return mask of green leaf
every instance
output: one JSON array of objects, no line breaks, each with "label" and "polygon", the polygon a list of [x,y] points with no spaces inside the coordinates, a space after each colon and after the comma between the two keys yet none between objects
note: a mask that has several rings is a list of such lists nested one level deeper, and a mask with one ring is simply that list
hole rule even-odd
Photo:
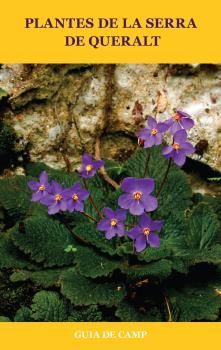
[{"label": "green leaf", "polygon": [[104,233],[102,233],[96,230],[96,225],[92,223],[88,223],[86,224],[81,224],[79,225],[73,230],[75,234],[76,235],[82,239],[88,244],[90,244],[96,247],[100,250],[105,253],[107,253],[112,256],[116,254],[116,240],[107,240],[105,237]]},{"label": "green leaf", "polygon": [[184,210],[190,207],[192,203],[191,200],[192,192],[189,181],[183,171],[179,170],[169,173],[169,174],[162,191],[160,195],[159,200],[157,212],[157,217],[160,218],[167,219],[169,213],[177,213],[177,215],[183,215]]},{"label": "green leaf", "polygon": [[167,277],[171,274],[172,270],[172,262],[168,260],[164,259],[161,259],[161,260],[147,264],[143,264],[128,266],[121,265],[121,271],[131,278],[148,277],[156,277],[160,279],[163,279]]},{"label": "green leaf", "polygon": [[76,270],[82,275],[86,277],[96,278],[97,277],[106,276],[111,275],[111,274],[114,270],[118,269],[121,264],[121,261],[112,259],[109,257],[97,252],[91,248],[85,247],[79,247],[77,252],[75,255]]},{"label": "green leaf", "polygon": [[18,250],[6,236],[2,234],[0,238],[0,269],[7,268],[5,269],[14,268],[16,269],[21,268],[26,268],[31,270],[35,270],[39,267],[35,265],[27,260],[25,256]]},{"label": "green leaf", "polygon": [[5,316],[0,316],[0,322],[11,322],[10,318],[9,318]]},{"label": "green leaf", "polygon": [[0,202],[4,208],[10,216],[16,219],[20,219],[24,218],[29,210],[31,201],[31,195],[28,189],[27,184],[27,178],[23,176],[15,176],[17,177],[1,179],[0,182]]},{"label": "green leaf", "polygon": [[10,280],[13,282],[19,282],[24,281],[31,280],[34,284],[43,286],[45,288],[56,285],[58,283],[61,273],[65,271],[65,269],[50,269],[48,270],[43,270],[34,272],[34,271],[21,270],[13,272],[11,276],[10,275]]},{"label": "green leaf", "polygon": [[71,234],[63,224],[61,224],[56,220],[50,218],[40,217],[35,217],[24,220],[24,230],[20,233],[18,224],[14,228],[10,229],[10,235],[12,238],[15,245],[22,251],[26,254],[30,255],[31,259],[39,263],[43,263],[44,267],[60,266],[72,264],[74,253],[65,253],[64,249],[70,244],[74,244],[74,240]]},{"label": "green leaf", "polygon": [[186,240],[189,248],[193,248],[197,249],[202,250],[209,247],[216,239],[220,231],[220,224],[218,220],[216,215],[210,206],[204,203],[200,203],[195,207],[190,216],[188,222],[188,229],[186,237]]},{"label": "green leaf", "polygon": [[99,309],[97,305],[92,305],[88,307],[83,307],[76,309],[76,308],[72,311],[70,316],[68,317],[68,321],[71,322],[97,322],[102,321],[102,313]]},{"label": "green leaf", "polygon": [[133,304],[126,302],[122,302],[117,308],[115,315],[123,322],[158,322],[162,321],[162,316],[157,308],[154,307],[149,310],[149,309],[145,312],[140,312]]},{"label": "green leaf", "polygon": [[138,259],[141,261],[151,262],[154,261],[169,257],[171,256],[171,252],[170,247],[167,246],[167,240],[163,239],[161,239],[160,247],[158,248],[153,248],[149,247],[142,252],[138,254]]},{"label": "green leaf", "polygon": [[31,306],[32,314],[31,312],[31,316],[35,321],[54,322],[52,321],[58,322],[65,321],[67,318],[67,308],[65,302],[60,297],[58,293],[54,292],[45,291],[41,291],[37,293],[36,293],[33,299],[33,302]]},{"label": "green leaf", "polygon": [[221,297],[211,285],[207,287],[195,288],[189,288],[187,287],[179,291],[174,289],[169,290],[168,293],[169,299],[173,309],[173,313],[177,316],[175,320],[184,322],[195,321],[213,321],[217,319],[219,315],[219,310],[221,306]]},{"label": "green leaf", "polygon": [[124,287],[115,283],[101,282],[96,281],[88,279],[78,274],[74,270],[70,270],[61,275],[60,279],[61,287],[61,291],[64,296],[70,300],[73,304],[78,305],[85,305],[85,306],[93,304],[106,305],[110,306],[119,304],[124,297],[125,293]]},{"label": "green leaf", "polygon": [[14,318],[14,321],[17,322],[29,322],[33,321],[32,317],[31,316],[31,309],[27,307],[23,306],[19,309],[18,309]]}]

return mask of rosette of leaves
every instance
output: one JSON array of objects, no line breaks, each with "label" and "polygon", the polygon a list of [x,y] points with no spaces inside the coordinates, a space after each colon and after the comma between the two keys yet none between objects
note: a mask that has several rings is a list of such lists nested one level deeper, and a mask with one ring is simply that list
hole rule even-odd
[{"label": "rosette of leaves", "polygon": [[[134,254],[132,242],[129,238],[107,240],[96,228],[96,224],[78,213],[64,213],[49,217],[44,206],[30,202],[31,194],[27,186],[28,181],[37,177],[42,170],[47,170],[50,180],[55,179],[65,186],[69,186],[78,180],[78,175],[74,173],[68,174],[64,171],[51,169],[43,164],[31,164],[26,168],[27,175],[0,180],[0,203],[5,215],[5,228],[0,237],[0,268],[9,271],[11,288],[28,284],[36,289],[36,293],[31,302],[19,305],[16,313],[10,315],[1,310],[2,315],[16,321],[134,321],[162,321],[173,320],[178,321],[219,320],[219,311],[221,307],[220,286],[221,279],[220,268],[221,262],[220,199],[207,196],[193,196],[188,178],[180,168],[173,165],[160,196],[158,208],[152,217],[165,220],[161,234],[161,244],[159,249],[149,248],[138,254]],[[120,181],[126,176],[143,177],[148,154],[146,150],[139,148],[125,164],[110,164],[112,177]],[[100,211],[105,206],[116,208],[120,190],[115,190],[97,175],[88,181],[88,186]],[[166,170],[167,162],[161,155],[161,147],[153,147],[145,174],[155,179],[157,194]],[[88,200],[85,209],[91,215],[98,215]],[[132,217],[128,215],[127,224],[132,223]]]}]

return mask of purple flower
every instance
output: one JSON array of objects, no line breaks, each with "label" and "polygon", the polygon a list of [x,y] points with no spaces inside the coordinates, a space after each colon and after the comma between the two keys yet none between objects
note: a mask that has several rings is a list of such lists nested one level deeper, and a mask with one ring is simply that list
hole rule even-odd
[{"label": "purple flower", "polygon": [[48,182],[48,175],[46,171],[44,171],[40,174],[39,181],[30,181],[28,182],[28,186],[31,190],[35,191],[37,191],[32,194],[32,201],[35,202],[39,201],[47,195],[50,190],[50,186]]},{"label": "purple flower", "polygon": [[147,214],[143,214],[140,218],[139,224],[128,232],[128,236],[134,240],[135,242],[135,247],[137,252],[139,252],[143,251],[146,247],[148,245],[151,247],[159,247],[160,245],[160,239],[158,235],[153,232],[161,230],[163,223],[163,221],[159,220],[153,221]]},{"label": "purple flower", "polygon": [[170,128],[172,134],[173,134],[182,129],[188,130],[192,128],[194,126],[194,122],[190,115],[186,113],[181,111],[177,111],[174,116],[166,121],[166,123]]},{"label": "purple flower", "polygon": [[51,215],[58,213],[60,211],[66,211],[67,209],[67,204],[64,198],[64,191],[61,185],[55,181],[52,181],[52,183],[50,189],[50,193],[49,193],[44,197],[42,198],[41,203],[47,206],[48,208],[48,214]]},{"label": "purple flower", "polygon": [[89,156],[91,155],[85,153],[82,157],[82,163],[83,163],[79,172],[81,176],[82,177],[86,179],[89,178],[93,177],[96,173],[97,170],[104,165],[104,161],[102,160],[93,160],[92,156]]},{"label": "purple flower", "polygon": [[81,187],[81,185],[79,182],[75,184],[70,188],[66,189],[63,192],[63,197],[66,201],[67,210],[70,212],[76,211],[83,212],[84,210],[84,205],[83,201],[87,199],[89,196],[89,192]]},{"label": "purple flower", "polygon": [[121,208],[125,209],[129,209],[130,213],[134,215],[140,215],[144,213],[144,211],[150,212],[155,210],[158,205],[157,199],[149,194],[154,191],[154,180],[150,178],[143,179],[130,177],[124,179],[122,183],[121,188],[126,194],[121,195],[118,200],[118,204]]},{"label": "purple flower", "polygon": [[143,140],[144,140],[144,148],[149,148],[155,145],[160,145],[162,142],[163,134],[169,127],[170,126],[165,123],[161,123],[163,122],[157,123],[156,119],[151,116],[149,116],[147,123],[148,124],[148,128],[145,128],[140,131],[138,135],[139,138]]},{"label": "purple flower", "polygon": [[116,212],[109,208],[104,208],[103,211],[106,217],[107,218],[104,218],[98,223],[97,228],[98,230],[106,232],[105,237],[108,239],[110,239],[117,235],[117,236],[122,237],[125,233],[124,225],[123,221],[124,222],[126,218],[126,210],[121,209],[117,209]]},{"label": "purple flower", "polygon": [[174,142],[172,146],[167,146],[163,148],[162,153],[167,159],[172,158],[177,165],[179,166],[183,166],[185,162],[186,158],[186,155],[194,153],[195,149],[191,143],[190,142],[186,142],[187,136],[187,132],[183,129],[178,131],[174,134]]}]

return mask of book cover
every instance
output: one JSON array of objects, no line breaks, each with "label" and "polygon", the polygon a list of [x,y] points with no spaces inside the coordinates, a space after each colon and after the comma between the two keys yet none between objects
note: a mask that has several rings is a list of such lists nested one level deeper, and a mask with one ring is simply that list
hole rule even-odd
[{"label": "book cover", "polygon": [[0,312],[0,331],[2,347],[9,349],[64,349],[95,350],[119,347],[145,349],[149,347],[169,349],[206,349],[220,339],[221,300],[221,47],[219,43],[220,27],[220,2],[207,3],[188,1],[181,3],[173,1],[148,2],[139,0],[135,3],[114,0],[108,4],[98,0],[76,3],[66,0],[61,3],[40,0],[36,3],[21,0],[2,4],[0,15]]}]

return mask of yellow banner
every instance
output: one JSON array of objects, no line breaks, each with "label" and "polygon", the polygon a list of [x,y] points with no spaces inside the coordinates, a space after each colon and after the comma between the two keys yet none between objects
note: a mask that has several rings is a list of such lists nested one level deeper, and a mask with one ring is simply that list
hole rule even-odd
[{"label": "yellow banner", "polygon": [[80,350],[101,350],[126,349],[128,350],[141,349],[187,350],[198,349],[203,350],[207,350],[214,346],[218,348],[221,338],[221,323],[13,323],[2,323],[0,327],[1,348],[9,350],[15,349],[20,350],[52,350],[71,350],[75,349]]},{"label": "yellow banner", "polygon": [[220,13],[221,5],[219,0],[215,0],[211,2],[186,0],[182,1],[168,0],[148,1],[144,0],[130,1],[113,0],[109,2],[98,0],[87,0],[81,1],[65,0],[61,1],[41,0],[34,2],[27,0],[3,1],[1,5],[0,18],[0,33],[1,39],[0,62],[9,63],[199,63],[219,63],[221,59],[221,47],[219,43],[220,25]]}]

